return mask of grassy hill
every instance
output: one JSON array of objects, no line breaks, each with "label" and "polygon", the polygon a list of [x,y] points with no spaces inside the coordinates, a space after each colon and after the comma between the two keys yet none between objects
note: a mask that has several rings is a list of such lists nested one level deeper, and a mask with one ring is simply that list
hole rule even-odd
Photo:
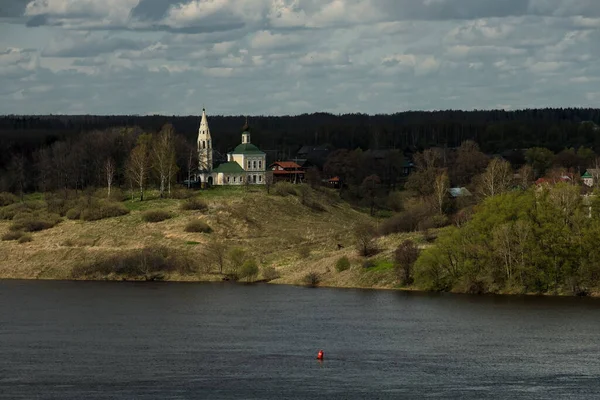
[{"label": "grassy hill", "polygon": [[[408,235],[394,235],[376,239],[380,252],[369,259],[359,256],[354,244],[354,225],[360,222],[369,222],[377,225],[379,221],[339,200],[336,193],[327,189],[313,190],[307,187],[276,187],[268,195],[264,188],[217,188],[195,193],[193,200],[207,206],[205,210],[186,210],[181,207],[190,199],[159,199],[156,193],[149,193],[148,200],[142,201],[129,199],[119,203],[129,212],[124,215],[89,221],[77,217],[79,211],[62,212],[72,218],[62,217],[56,226],[31,233],[25,241],[7,240],[19,215],[0,221],[0,234],[4,239],[0,244],[0,278],[29,279],[149,279],[180,280],[222,280],[238,267],[230,254],[235,249],[244,254],[244,259],[253,259],[259,267],[259,273],[254,279],[266,279],[273,283],[303,284],[308,274],[316,274],[320,285],[344,287],[368,287],[389,288],[397,286],[392,260],[393,249]],[[193,221],[202,221],[212,229],[211,233],[187,232],[185,227]],[[211,250],[216,242],[225,254],[222,274]],[[163,210],[169,218],[159,222],[146,222],[150,211]],[[26,204],[37,202],[39,208],[51,203],[41,195],[32,195],[25,199]],[[341,272],[336,271],[336,261],[345,256],[350,262],[350,268]],[[0,208],[7,218],[9,207],[16,207],[19,203]],[[84,204],[95,200],[75,199],[73,204]]]}]

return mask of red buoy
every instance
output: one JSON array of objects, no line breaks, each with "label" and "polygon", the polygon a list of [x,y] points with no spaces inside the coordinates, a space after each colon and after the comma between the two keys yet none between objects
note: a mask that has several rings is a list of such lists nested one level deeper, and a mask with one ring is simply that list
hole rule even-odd
[{"label": "red buoy", "polygon": [[323,350],[319,350],[317,357],[318,360],[323,360],[324,355]]}]

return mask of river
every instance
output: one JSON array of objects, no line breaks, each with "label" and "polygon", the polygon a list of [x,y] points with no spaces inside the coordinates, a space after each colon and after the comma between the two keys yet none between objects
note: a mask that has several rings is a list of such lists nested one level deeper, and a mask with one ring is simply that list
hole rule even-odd
[{"label": "river", "polygon": [[[29,281],[0,281],[0,398],[5,399],[361,399],[435,398],[440,399],[557,399],[598,398],[600,394],[600,299],[570,298],[478,296],[296,287],[291,286],[218,284]],[[325,361],[316,361],[317,350],[324,349]]]}]

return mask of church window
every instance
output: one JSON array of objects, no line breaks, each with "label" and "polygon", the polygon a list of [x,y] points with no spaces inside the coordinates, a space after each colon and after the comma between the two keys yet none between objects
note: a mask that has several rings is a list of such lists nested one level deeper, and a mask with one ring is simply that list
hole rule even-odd
[{"label": "church window", "polygon": [[233,180],[233,182],[236,183],[236,178],[234,175]]},{"label": "church window", "polygon": [[262,182],[262,175],[259,175],[258,177],[258,181],[261,182]]},{"label": "church window", "polygon": [[248,160],[247,165],[247,169],[250,169],[251,167],[251,162],[252,161]]},{"label": "church window", "polygon": [[256,161],[253,161],[253,168],[256,169],[257,165]]},{"label": "church window", "polygon": [[228,175],[227,179],[227,183],[231,182],[230,181],[230,177]]},{"label": "church window", "polygon": [[262,161],[259,160],[258,163],[258,168],[261,169],[262,167]]},{"label": "church window", "polygon": [[202,143],[202,148],[205,149],[206,147],[206,143],[204,140]]}]

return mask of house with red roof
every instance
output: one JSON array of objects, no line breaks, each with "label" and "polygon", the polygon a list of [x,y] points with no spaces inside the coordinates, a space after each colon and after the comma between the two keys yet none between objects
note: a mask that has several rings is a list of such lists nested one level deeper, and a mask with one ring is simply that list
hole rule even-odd
[{"label": "house with red roof", "polygon": [[296,183],[302,183],[304,179],[305,171],[300,165],[295,162],[291,161],[276,161],[269,166],[269,169],[272,170],[273,178],[273,182],[286,181]]}]

